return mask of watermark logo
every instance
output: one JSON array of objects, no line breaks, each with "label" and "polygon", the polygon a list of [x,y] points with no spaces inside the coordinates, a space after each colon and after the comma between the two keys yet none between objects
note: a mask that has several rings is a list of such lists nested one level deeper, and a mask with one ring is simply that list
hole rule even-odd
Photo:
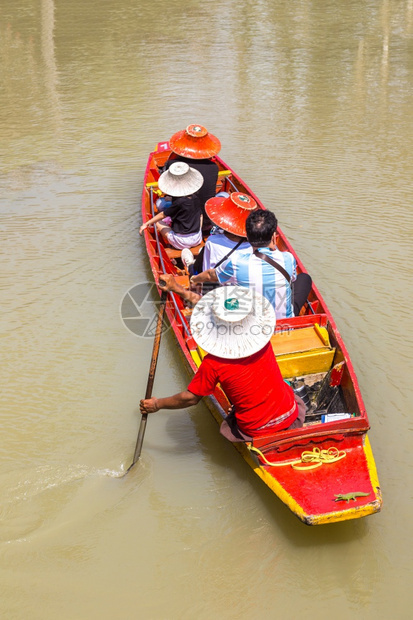
[{"label": "watermark logo", "polygon": [[[146,281],[136,284],[127,291],[122,300],[120,307],[120,313],[122,321],[125,327],[136,336],[143,338],[154,338],[159,312],[160,301],[156,286],[153,282]],[[162,325],[162,333],[166,332],[170,326],[165,314]]]}]

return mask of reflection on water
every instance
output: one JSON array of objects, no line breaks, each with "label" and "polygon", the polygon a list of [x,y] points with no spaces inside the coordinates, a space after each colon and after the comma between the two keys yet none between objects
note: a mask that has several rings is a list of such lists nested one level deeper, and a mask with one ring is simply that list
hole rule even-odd
[{"label": "reflection on water", "polygon": [[[408,537],[411,532],[404,487],[410,460],[408,399],[410,349],[411,259],[412,144],[413,0],[314,3],[309,0],[205,3],[112,1],[4,0],[0,7],[0,120],[1,306],[2,394],[0,571],[5,588],[1,610],[6,618],[106,618],[138,616],[147,618],[272,617],[275,609],[288,617],[307,616],[309,608],[326,618],[332,605],[346,617],[388,617],[397,598],[401,618],[410,608]],[[384,512],[368,519],[318,528],[304,528],[254,476],[232,448],[217,433],[214,421],[202,405],[187,412],[161,413],[149,418],[141,460],[126,476],[139,428],[138,402],[145,389],[152,341],[134,337],[121,323],[119,307],[126,290],[151,277],[138,231],[141,183],[147,155],[156,143],[192,122],[203,123],[222,140],[222,156],[277,215],[281,224],[332,310],[353,359],[372,426],[370,434],[384,495]],[[189,381],[171,333],[163,337],[154,392],[161,395],[180,391]]]},{"label": "reflection on water", "polygon": [[58,90],[58,75],[55,54],[54,41],[55,11],[54,0],[42,0],[41,7],[41,24],[42,28],[41,37],[41,42],[42,56],[45,68],[44,73],[44,78],[47,95],[47,101],[50,107],[50,113],[56,126],[56,134],[59,130],[62,122],[60,100]]}]

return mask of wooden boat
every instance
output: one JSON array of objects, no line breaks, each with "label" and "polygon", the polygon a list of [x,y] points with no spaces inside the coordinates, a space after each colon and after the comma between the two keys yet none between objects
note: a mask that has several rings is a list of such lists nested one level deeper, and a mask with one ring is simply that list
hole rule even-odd
[{"label": "wooden boat", "polygon": [[[283,377],[287,380],[304,383],[311,400],[312,408],[302,428],[284,431],[254,440],[252,444],[238,443],[234,445],[254,471],[264,482],[305,524],[313,525],[329,523],[362,517],[380,511],[382,503],[380,488],[373,456],[368,437],[369,423],[354,370],[341,336],[329,310],[314,284],[307,303],[299,316],[278,321],[272,343]],[[191,335],[189,324],[190,311],[176,294],[169,294],[166,312],[182,353],[191,372],[195,373],[201,363],[203,352],[199,350]],[[180,251],[165,246],[157,230],[153,227],[145,230],[144,237],[152,271],[157,284],[161,273],[171,273],[184,285],[188,286],[188,276],[180,260]],[[168,142],[161,142],[149,156],[145,173],[142,197],[142,220],[146,221],[156,213],[157,183],[160,174],[159,170],[165,163],[171,151]],[[216,191],[242,192],[251,195],[260,207],[265,207],[233,170],[219,158],[214,157],[220,168]],[[217,387],[214,395],[205,399],[216,420],[222,422],[229,404],[225,394]],[[279,228],[279,250],[288,250],[296,257],[298,273],[305,269],[282,231]],[[336,419],[330,420],[332,410],[336,412]]]}]

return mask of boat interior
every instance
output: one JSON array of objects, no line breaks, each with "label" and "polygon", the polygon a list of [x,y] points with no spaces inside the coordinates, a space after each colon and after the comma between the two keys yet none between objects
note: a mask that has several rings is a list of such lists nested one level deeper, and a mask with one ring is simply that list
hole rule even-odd
[{"label": "boat interior", "polygon": [[[321,298],[314,287],[299,316],[278,321],[271,343],[283,377],[304,400],[308,409],[304,426],[311,426],[322,423],[362,429],[368,428],[365,411],[361,411],[347,360],[342,350],[340,339]],[[189,288],[189,276],[181,260],[181,251],[165,245],[163,241],[157,233],[156,228],[151,228],[149,235],[149,253],[151,257],[152,268],[160,273],[172,273],[182,286]],[[181,330],[181,345],[185,344],[192,360],[198,367],[205,353],[196,344],[192,338],[187,326],[191,313],[191,309],[183,305],[181,299],[175,296],[170,308],[169,319],[173,313],[175,323],[174,330]],[[147,181],[144,190],[146,212],[149,219],[156,213],[155,201],[158,196],[157,181],[160,175],[160,168],[164,165],[169,152],[154,153],[147,175]],[[225,169],[217,157],[220,169],[216,191],[252,193],[231,170]],[[287,250],[296,255],[281,230],[278,239],[278,246],[281,251]],[[191,250],[193,254],[197,255],[205,241]],[[298,273],[303,268],[296,256]],[[261,205],[260,201],[253,195],[254,199]]]}]

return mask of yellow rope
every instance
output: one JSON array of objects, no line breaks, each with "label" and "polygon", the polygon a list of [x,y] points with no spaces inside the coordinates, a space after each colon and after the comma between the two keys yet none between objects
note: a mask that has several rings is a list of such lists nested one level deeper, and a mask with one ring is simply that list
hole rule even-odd
[{"label": "yellow rope", "polygon": [[281,462],[272,462],[268,461],[263,453],[258,449],[247,443],[249,450],[258,454],[266,464],[273,467],[291,465],[293,469],[304,471],[315,469],[325,464],[331,464],[345,458],[346,454],[345,450],[339,451],[335,446],[328,449],[320,449],[316,447],[311,451],[303,451],[299,460],[292,460]]},{"label": "yellow rope", "polygon": [[344,450],[340,451],[335,447],[332,447],[326,450],[315,448],[311,451],[304,451],[301,455],[301,464],[309,463],[313,463],[313,465],[304,466],[300,466],[300,460],[291,466],[297,470],[313,469],[324,464],[330,464],[338,461],[346,457],[346,453]]}]

